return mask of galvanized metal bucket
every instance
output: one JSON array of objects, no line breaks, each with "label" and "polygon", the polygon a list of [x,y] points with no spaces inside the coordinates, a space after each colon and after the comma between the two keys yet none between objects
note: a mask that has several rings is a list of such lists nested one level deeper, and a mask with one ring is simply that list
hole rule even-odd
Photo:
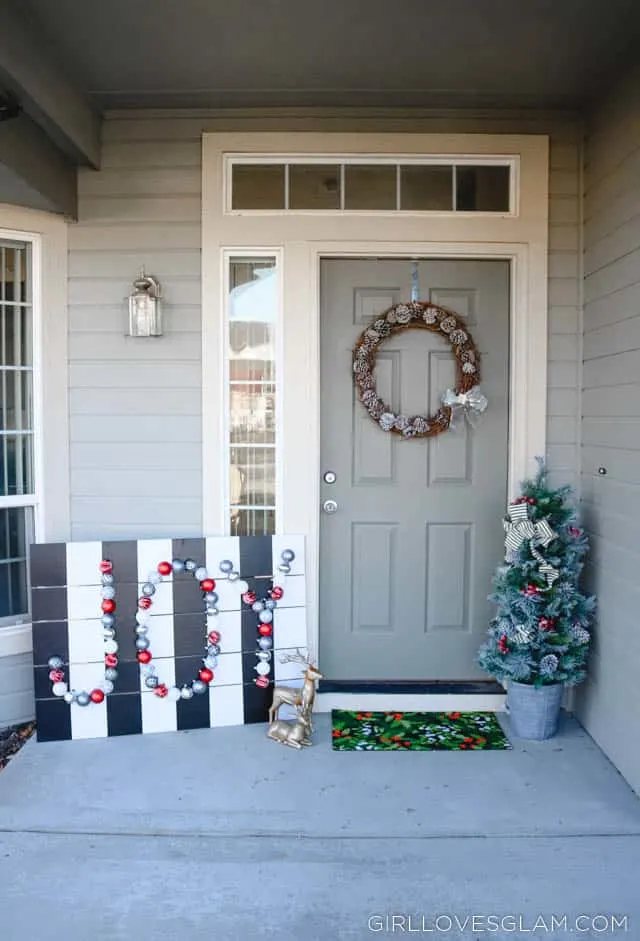
[{"label": "galvanized metal bucket", "polygon": [[513,733],[519,738],[535,740],[543,740],[553,737],[557,732],[564,689],[564,685],[560,683],[536,687],[511,681],[508,685],[507,708]]}]

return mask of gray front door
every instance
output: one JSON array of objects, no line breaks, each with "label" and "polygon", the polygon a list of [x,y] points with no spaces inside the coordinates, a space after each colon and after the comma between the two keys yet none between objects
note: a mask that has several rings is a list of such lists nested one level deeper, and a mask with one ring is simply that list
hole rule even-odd
[{"label": "gray front door", "polygon": [[[433,439],[405,440],[381,430],[366,413],[355,394],[351,368],[352,347],[363,328],[381,311],[411,297],[412,262],[401,260],[336,260],[323,261],[321,275],[321,504],[330,499],[339,505],[334,513],[321,512],[320,597],[320,667],[328,679],[470,679],[482,676],[474,661],[492,610],[487,600],[493,570],[503,554],[502,518],[507,494],[508,391],[509,385],[509,264],[502,261],[423,261],[418,265],[420,297],[449,308],[465,319],[481,355],[482,389],[490,402],[476,429],[450,430]],[[408,415],[436,411],[441,393],[455,384],[454,361],[447,343],[428,331],[410,330],[386,342],[379,351],[376,372],[379,392],[392,407]],[[335,474],[335,483],[324,482],[326,472]]]}]

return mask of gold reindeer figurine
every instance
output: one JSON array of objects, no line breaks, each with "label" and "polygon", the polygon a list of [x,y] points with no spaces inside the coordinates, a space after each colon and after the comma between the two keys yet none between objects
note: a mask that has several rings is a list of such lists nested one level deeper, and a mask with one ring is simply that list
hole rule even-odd
[{"label": "gold reindeer figurine", "polygon": [[280,658],[281,663],[292,662],[302,663],[306,668],[302,688],[283,686],[274,686],[272,703],[269,712],[269,722],[273,723],[278,717],[278,711],[281,705],[288,704],[300,711],[306,718],[311,730],[311,716],[313,708],[317,682],[324,677],[317,667],[312,664],[309,658],[305,658],[297,647],[295,654],[286,654]]},{"label": "gold reindeer figurine", "polygon": [[310,735],[311,725],[309,718],[302,713],[299,713],[294,720],[285,720],[277,719],[270,722],[266,736],[278,742],[300,750],[303,746],[307,746],[311,745]]}]

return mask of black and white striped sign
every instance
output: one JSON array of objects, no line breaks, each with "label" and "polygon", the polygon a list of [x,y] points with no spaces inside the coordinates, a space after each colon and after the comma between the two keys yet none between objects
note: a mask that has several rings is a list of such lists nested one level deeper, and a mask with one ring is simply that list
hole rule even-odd
[{"label": "black and white striped sign", "polygon": [[[242,601],[239,587],[219,570],[220,561],[228,559],[260,599],[272,584],[281,584],[285,593],[274,612],[273,631],[272,681],[300,682],[301,664],[279,662],[283,652],[307,647],[305,549],[303,536],[258,536],[39,544],[31,547],[32,612],[37,734],[40,741],[103,737],[261,722],[265,722],[274,684],[264,689],[256,686],[258,616]],[[190,558],[205,566],[216,583],[219,613],[214,627],[221,633],[221,651],[215,677],[206,694],[175,702],[160,698],[144,685],[141,667],[136,658],[135,617],[141,586],[160,561]],[[205,618],[199,584],[187,573],[173,573],[157,586],[148,633],[158,674],[164,683],[181,686],[197,678],[204,652]],[[99,565],[102,559],[111,559],[117,592],[118,677],[113,692],[101,703],[82,707],[52,695],[48,661],[51,656],[61,656],[69,688],[92,690],[104,680],[104,643],[101,619],[101,581]],[[289,573],[284,575],[277,570],[285,548],[296,553]]]}]

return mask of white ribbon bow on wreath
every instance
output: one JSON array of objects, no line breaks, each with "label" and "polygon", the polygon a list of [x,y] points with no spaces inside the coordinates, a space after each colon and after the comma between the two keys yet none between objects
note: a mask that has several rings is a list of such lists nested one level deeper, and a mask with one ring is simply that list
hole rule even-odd
[{"label": "white ribbon bow on wreath", "polygon": [[558,536],[545,519],[534,522],[528,519],[528,505],[524,503],[514,503],[507,506],[508,518],[503,521],[505,532],[505,558],[506,562],[512,562],[516,559],[521,546],[525,541],[529,542],[530,551],[539,563],[540,573],[545,579],[549,589],[559,577],[559,571],[544,559],[537,547],[545,548]]},{"label": "white ribbon bow on wreath", "polygon": [[481,391],[477,384],[467,392],[458,393],[448,388],[442,396],[442,404],[451,409],[450,427],[455,429],[465,418],[474,428],[480,416],[486,409],[488,405],[487,399]]}]

